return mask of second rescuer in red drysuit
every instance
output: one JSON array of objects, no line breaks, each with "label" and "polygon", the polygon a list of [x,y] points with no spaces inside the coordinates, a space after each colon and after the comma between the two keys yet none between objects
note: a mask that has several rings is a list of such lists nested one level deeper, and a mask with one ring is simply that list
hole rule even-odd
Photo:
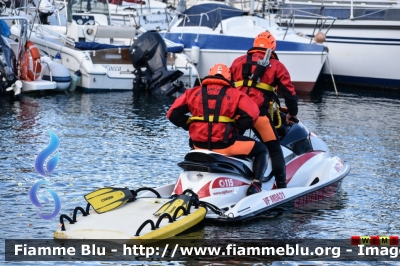
[{"label": "second rescuer in red drysuit", "polygon": [[[286,122],[293,125],[293,121],[297,121],[297,114],[298,110],[297,97],[294,86],[291,81],[289,73],[284,65],[278,59],[277,55],[273,52],[276,48],[276,40],[268,31],[260,33],[255,39],[253,46],[246,54],[234,60],[230,69],[237,88],[248,95],[258,105],[260,112],[260,116],[254,126],[253,130],[259,139],[267,146],[272,162],[272,173],[275,177],[276,184],[277,188],[286,188],[286,166],[282,151],[280,147],[279,138],[273,122],[269,113],[269,104],[276,98],[275,87],[281,92],[288,110]],[[269,63],[264,65],[258,60],[263,60],[269,48],[273,51],[269,59]],[[261,183],[257,184],[261,187]]]},{"label": "second rescuer in red drysuit", "polygon": [[[202,85],[191,89],[187,89],[183,95],[176,99],[167,113],[167,118],[175,125],[189,131],[189,134],[195,149],[207,149],[230,156],[235,155],[241,155],[254,157],[253,167],[254,179],[247,192],[248,195],[261,191],[253,184],[260,181],[265,172],[267,165],[267,150],[264,144],[248,137],[238,135],[239,130],[246,130],[252,127],[259,115],[259,108],[248,96],[233,87],[231,83],[231,76],[229,68],[223,64],[216,64],[210,70],[208,76],[203,79]],[[186,114],[190,112],[192,116]]]}]

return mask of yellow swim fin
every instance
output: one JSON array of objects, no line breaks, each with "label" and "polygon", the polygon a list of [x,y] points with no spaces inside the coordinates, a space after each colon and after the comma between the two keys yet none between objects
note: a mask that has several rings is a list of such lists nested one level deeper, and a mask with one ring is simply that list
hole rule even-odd
[{"label": "yellow swim fin", "polygon": [[113,210],[119,207],[124,204],[131,199],[135,197],[134,196],[131,191],[127,188],[115,188],[110,187],[106,188],[102,188],[88,194],[84,196],[86,200],[93,208],[98,214]]},{"label": "yellow swim fin", "polygon": [[[165,213],[167,213],[172,216],[174,215],[176,209],[180,206],[182,206],[187,210],[191,199],[192,197],[188,195],[180,195],[180,196],[167,202],[158,210],[154,213],[155,216],[159,216]],[[180,217],[184,212],[181,210],[177,212],[176,218]]]}]

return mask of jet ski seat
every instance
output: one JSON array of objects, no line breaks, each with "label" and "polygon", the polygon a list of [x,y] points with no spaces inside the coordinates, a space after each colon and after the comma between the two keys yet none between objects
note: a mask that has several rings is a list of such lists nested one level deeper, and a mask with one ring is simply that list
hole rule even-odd
[{"label": "jet ski seat", "polygon": [[185,160],[177,164],[186,171],[195,171],[217,173],[229,173],[241,175],[247,178],[252,179],[253,177],[253,173],[247,165],[239,161],[225,156],[220,154],[214,153],[190,152],[185,156]]}]

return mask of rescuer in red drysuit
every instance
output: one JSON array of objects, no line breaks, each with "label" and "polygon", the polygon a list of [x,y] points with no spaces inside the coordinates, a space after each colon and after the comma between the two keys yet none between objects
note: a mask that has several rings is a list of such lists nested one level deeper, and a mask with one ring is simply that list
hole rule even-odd
[{"label": "rescuer in red drysuit", "polygon": [[[254,185],[254,183],[259,183],[266,170],[267,164],[267,149],[262,143],[248,137],[239,135],[237,131],[244,131],[252,127],[259,115],[259,108],[247,95],[234,88],[231,82],[231,76],[229,68],[223,64],[216,64],[210,70],[208,75],[202,80],[202,85],[186,90],[184,94],[177,98],[167,113],[167,118],[175,125],[189,131],[189,134],[195,149],[206,149],[230,156],[239,155],[254,157],[253,168],[254,178],[252,183],[248,189],[248,195],[259,192]],[[186,115],[190,112],[191,116]]]},{"label": "rescuer in red drysuit", "polygon": [[[282,151],[280,146],[278,134],[269,112],[270,105],[274,100],[279,101],[275,93],[276,88],[281,92],[288,110],[286,117],[286,123],[291,124],[298,121],[296,116],[298,112],[298,108],[297,97],[294,86],[291,81],[289,73],[285,66],[279,61],[275,52],[276,46],[276,40],[268,31],[260,33],[255,39],[253,46],[246,54],[234,60],[230,68],[235,85],[239,90],[248,95],[259,106],[260,114],[253,128],[256,135],[267,147],[272,161],[272,173],[275,177],[276,188],[286,188],[286,166]],[[264,58],[268,56],[268,48],[272,52],[270,58]],[[254,184],[261,190],[261,183]],[[270,62],[261,61],[266,59]]]}]

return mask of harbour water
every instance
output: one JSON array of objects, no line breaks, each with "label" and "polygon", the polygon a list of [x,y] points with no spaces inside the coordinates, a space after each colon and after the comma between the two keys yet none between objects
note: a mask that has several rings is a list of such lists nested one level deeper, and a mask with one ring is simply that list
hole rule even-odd
[{"label": "harbour water", "polygon": [[[98,188],[109,186],[136,188],[147,186],[152,187],[174,182],[181,171],[177,165],[189,150],[187,132],[174,126],[164,117],[173,99],[155,99],[144,97],[137,99],[130,92],[86,94],[77,93],[37,94],[25,95],[22,102],[0,98],[0,207],[0,264],[4,263],[4,239],[39,239],[52,238],[54,231],[58,229],[58,216],[50,220],[43,220],[36,214],[38,210],[29,199],[29,189],[37,182],[46,178],[51,184],[50,188],[57,193],[61,201],[61,213],[69,214],[77,206],[85,206],[84,195]],[[301,239],[306,238],[329,239],[349,239],[353,235],[367,236],[374,235],[383,236],[400,235],[400,216],[398,205],[400,197],[400,115],[398,111],[400,104],[400,94],[396,92],[367,91],[340,86],[338,98],[330,84],[319,84],[317,89],[310,95],[299,95],[299,119],[312,131],[326,141],[332,154],[339,156],[351,165],[351,172],[342,183],[343,191],[336,199],[316,208],[299,210],[275,216],[266,216],[254,221],[234,226],[205,225],[189,233],[190,237],[207,238],[236,238]],[[58,164],[50,176],[43,177],[35,171],[36,156],[49,144],[51,130],[60,139]],[[27,263],[5,263],[12,265],[27,265]],[[62,263],[47,262],[48,265],[62,265]],[[50,206],[47,210],[51,212],[54,206]],[[90,265],[101,262],[83,263]],[[39,212],[46,212],[46,207]]]}]

